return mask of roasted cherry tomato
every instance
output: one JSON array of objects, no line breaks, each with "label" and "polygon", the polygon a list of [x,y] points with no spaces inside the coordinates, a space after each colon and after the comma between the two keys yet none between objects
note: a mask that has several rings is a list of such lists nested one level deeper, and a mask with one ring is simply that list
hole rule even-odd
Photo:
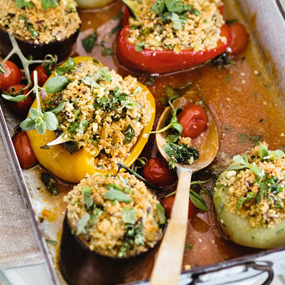
[{"label": "roasted cherry tomato", "polygon": [[47,80],[49,76],[48,76],[46,71],[44,67],[41,65],[37,66],[33,71],[31,77],[31,79],[34,85],[34,71],[37,71],[38,79],[38,84],[41,88]]},{"label": "roasted cherry tomato", "polygon": [[[166,214],[168,218],[170,218],[173,205],[175,199],[175,195],[173,195],[171,196],[166,198],[162,200],[162,203],[166,211]],[[197,213],[197,209],[192,202],[190,198],[189,199],[188,216],[188,220],[192,219],[196,214]]]},{"label": "roasted cherry tomato", "polygon": [[2,91],[6,91],[9,87],[13,85],[18,84],[21,82],[21,73],[19,68],[12,62],[8,60],[4,63],[4,66],[7,72],[0,74],[0,88]]},{"label": "roasted cherry tomato", "polygon": [[147,163],[143,170],[142,174],[144,178],[153,184],[159,186],[169,186],[173,184],[177,181],[177,177],[176,173],[168,168],[166,163],[164,162],[162,158],[150,158]]},{"label": "roasted cherry tomato", "polygon": [[20,164],[22,168],[29,168],[37,164],[37,159],[31,147],[29,138],[26,132],[20,132],[17,133],[13,136],[12,140],[18,159]]},{"label": "roasted cherry tomato", "polygon": [[183,128],[182,137],[189,137],[193,139],[199,136],[203,131],[206,127],[207,123],[207,116],[206,112],[203,107],[199,106],[200,105],[191,104],[183,109],[183,110],[178,116],[178,121],[182,126]]},{"label": "roasted cherry tomato", "polygon": [[[7,102],[6,106],[14,111],[19,114],[22,115],[26,116],[34,100],[34,99],[31,93],[26,97],[28,98],[20,102],[13,102],[7,101]],[[24,90],[22,93],[17,94],[17,95],[21,95],[21,94],[25,95],[28,93],[29,89],[25,89],[26,87],[26,86],[22,84],[19,84],[9,87],[8,91],[10,94],[14,93],[18,93],[19,91]]]},{"label": "roasted cherry tomato", "polygon": [[229,46],[227,50],[228,50],[230,54],[238,54],[243,52],[246,48],[248,44],[248,34],[244,26],[240,23],[233,23],[229,25],[230,31],[231,29],[232,38]]}]

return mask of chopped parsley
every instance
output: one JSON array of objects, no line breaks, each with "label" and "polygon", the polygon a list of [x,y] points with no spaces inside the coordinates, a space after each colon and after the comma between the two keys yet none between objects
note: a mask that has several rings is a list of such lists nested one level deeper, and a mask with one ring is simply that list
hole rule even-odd
[{"label": "chopped parsley", "polygon": [[97,40],[98,36],[97,32],[96,31],[92,33],[92,34],[81,40],[82,44],[84,48],[87,53],[91,53],[92,49],[93,49]]},{"label": "chopped parsley", "polygon": [[53,177],[48,173],[41,173],[41,179],[46,188],[52,195],[57,196],[58,194],[58,190],[55,186],[55,181]]}]

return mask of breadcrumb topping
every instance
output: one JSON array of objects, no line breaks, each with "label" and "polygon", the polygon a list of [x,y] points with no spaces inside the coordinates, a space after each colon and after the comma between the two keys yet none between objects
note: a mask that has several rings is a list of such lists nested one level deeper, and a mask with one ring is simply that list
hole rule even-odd
[{"label": "breadcrumb topping", "polygon": [[186,49],[194,49],[194,51],[210,50],[216,47],[219,40],[225,42],[226,38],[220,36],[220,28],[225,23],[219,9],[222,4],[221,0],[184,0],[183,3],[190,5],[190,11],[181,13],[182,14],[171,13],[165,16],[160,16],[150,10],[152,6],[156,1],[154,0],[144,0],[141,9],[141,13],[138,19],[129,18],[129,23],[131,27],[128,41],[136,45],[142,46],[146,49],[157,50],[172,50],[176,53]]}]

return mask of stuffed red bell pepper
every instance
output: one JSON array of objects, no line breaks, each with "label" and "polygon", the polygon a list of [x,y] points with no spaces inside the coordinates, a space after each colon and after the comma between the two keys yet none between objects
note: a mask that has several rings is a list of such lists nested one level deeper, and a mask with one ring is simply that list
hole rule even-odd
[{"label": "stuffed red bell pepper", "polygon": [[149,1],[143,0],[139,9],[137,8],[134,14],[135,18],[129,17],[129,24],[123,28],[120,34],[117,49],[118,57],[122,64],[132,70],[149,73],[166,73],[176,71],[193,67],[211,59],[224,52],[230,43],[232,34],[222,18],[223,4],[220,0],[207,0],[203,1],[195,0],[191,1],[173,0],[157,0]]}]

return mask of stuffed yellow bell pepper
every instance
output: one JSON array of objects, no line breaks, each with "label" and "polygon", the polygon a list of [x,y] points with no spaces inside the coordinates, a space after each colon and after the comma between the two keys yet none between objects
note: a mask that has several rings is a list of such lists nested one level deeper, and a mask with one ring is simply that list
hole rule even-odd
[{"label": "stuffed yellow bell pepper", "polygon": [[[147,87],[138,82],[136,78],[129,76],[124,78],[107,68],[93,57],[81,57],[71,58],[61,66],[55,69],[55,73],[49,78],[44,87],[45,91],[44,97],[41,101],[42,112],[54,113],[58,121],[55,132],[48,130],[49,122],[47,121],[47,129],[42,135],[35,129],[27,132],[31,142],[32,149],[41,164],[59,178],[76,184],[88,174],[115,174],[117,170],[116,163],[120,161],[129,166],[137,159],[148,139],[148,133],[152,128],[155,116],[155,100]],[[35,109],[38,104],[36,99],[31,108]],[[29,111],[32,118],[33,112]],[[50,116],[46,115],[46,119]]]}]

